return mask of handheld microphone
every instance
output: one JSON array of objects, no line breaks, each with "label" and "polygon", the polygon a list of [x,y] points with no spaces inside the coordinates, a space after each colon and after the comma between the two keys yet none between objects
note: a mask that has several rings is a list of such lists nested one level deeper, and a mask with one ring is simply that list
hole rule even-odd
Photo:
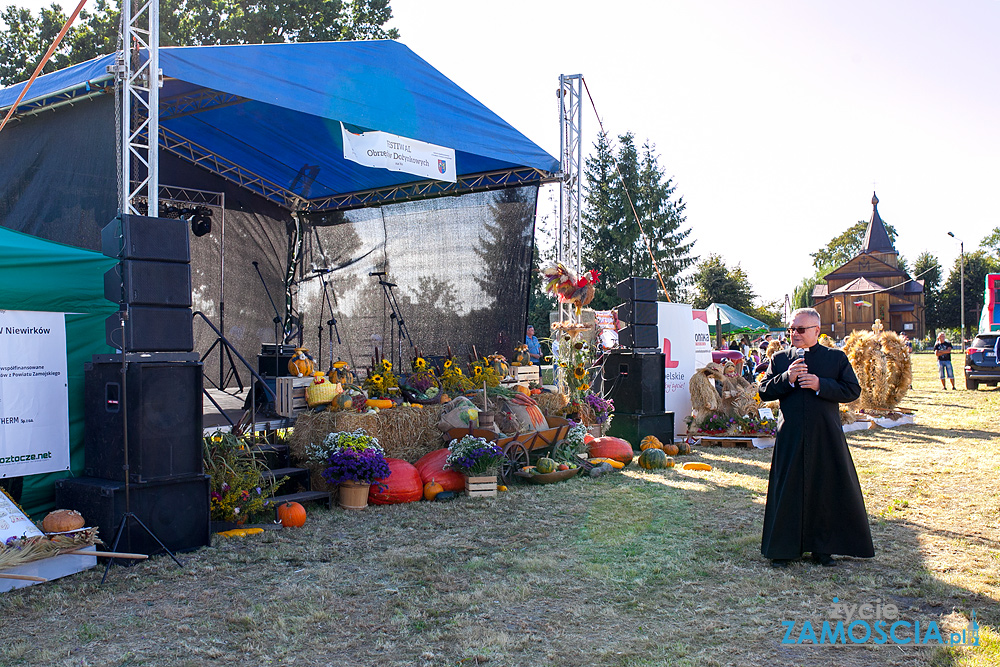
[{"label": "handheld microphone", "polygon": [[256,267],[258,266],[258,262],[253,260],[252,265]]},{"label": "handheld microphone", "polygon": [[386,275],[386,271],[382,271],[380,272],[371,272],[367,275],[372,276],[382,276]]}]

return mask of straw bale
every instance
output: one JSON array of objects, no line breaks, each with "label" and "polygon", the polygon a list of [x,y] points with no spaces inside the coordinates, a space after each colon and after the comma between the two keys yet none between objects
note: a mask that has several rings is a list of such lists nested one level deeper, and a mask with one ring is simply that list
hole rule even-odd
[{"label": "straw bale", "polygon": [[396,407],[369,414],[344,411],[303,412],[299,414],[289,443],[290,452],[300,465],[306,465],[306,447],[308,443],[321,441],[332,432],[361,430],[377,439],[385,451],[387,457],[402,459],[412,463],[427,453],[442,446],[441,434],[436,425],[440,418],[442,406],[432,405],[421,408],[409,407]]},{"label": "straw bale", "polygon": [[533,397],[542,413],[548,415],[553,415],[557,413],[569,403],[569,397],[564,393],[560,392],[556,393],[544,392]]}]

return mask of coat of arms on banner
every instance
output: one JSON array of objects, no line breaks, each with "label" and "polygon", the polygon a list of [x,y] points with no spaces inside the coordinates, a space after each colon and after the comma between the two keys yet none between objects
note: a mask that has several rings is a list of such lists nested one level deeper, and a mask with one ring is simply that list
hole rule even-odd
[{"label": "coat of arms on banner", "polygon": [[445,160],[440,159],[439,158],[437,162],[438,164],[438,169],[441,174],[447,173],[446,172],[447,168],[447,164]]}]

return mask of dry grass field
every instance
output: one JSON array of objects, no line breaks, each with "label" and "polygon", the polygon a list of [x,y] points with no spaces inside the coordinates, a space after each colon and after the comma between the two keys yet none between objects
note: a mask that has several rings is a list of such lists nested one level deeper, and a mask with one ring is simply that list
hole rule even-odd
[{"label": "dry grass field", "polygon": [[[698,447],[689,459],[711,462],[713,472],[670,470],[648,473],[631,466],[622,473],[543,486],[517,487],[495,499],[373,507],[357,512],[313,510],[305,526],[241,539],[215,538],[212,546],[183,556],[183,568],[162,556],[130,568],[112,568],[108,583],[100,585],[101,569],[0,596],[0,665],[166,665],[551,666],[873,665],[982,667],[1000,664],[1000,475],[1000,389],[941,391],[932,355],[916,355],[914,388],[903,404],[916,410],[916,425],[856,432],[848,436],[863,486],[877,553],[873,560],[843,559],[835,569],[800,562],[776,571],[758,553],[770,452]],[[893,604],[906,621],[936,622],[944,632],[964,629],[973,611],[981,625],[978,648],[876,644],[825,646],[782,644],[786,622],[822,624],[835,598],[846,604]]]}]

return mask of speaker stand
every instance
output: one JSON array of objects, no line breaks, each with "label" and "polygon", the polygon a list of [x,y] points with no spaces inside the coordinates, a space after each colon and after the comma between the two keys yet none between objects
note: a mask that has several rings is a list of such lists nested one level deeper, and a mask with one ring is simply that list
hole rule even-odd
[{"label": "speaker stand", "polygon": [[[134,521],[140,527],[162,548],[164,552],[172,558],[177,565],[183,567],[183,564],[169,548],[164,545],[162,541],[131,511],[126,510],[122,517],[117,530],[115,539],[110,550],[113,554],[118,552],[118,546],[123,535],[127,529],[130,521]],[[101,583],[104,584],[111,567],[117,558],[112,557],[108,560]],[[126,479],[126,499],[128,496],[128,486],[129,482]]]}]

